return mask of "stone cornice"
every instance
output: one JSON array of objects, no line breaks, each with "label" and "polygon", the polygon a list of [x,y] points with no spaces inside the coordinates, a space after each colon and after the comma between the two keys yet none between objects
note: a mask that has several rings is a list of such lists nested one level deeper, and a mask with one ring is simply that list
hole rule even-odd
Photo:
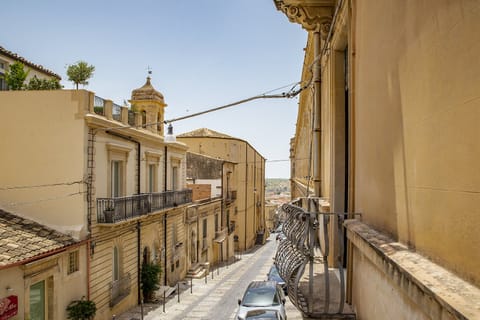
[{"label": "stone cornice", "polygon": [[334,0],[274,0],[277,9],[285,14],[288,18],[290,22],[298,23],[302,25],[302,27],[308,31],[319,31],[323,34],[329,30],[334,8]]}]

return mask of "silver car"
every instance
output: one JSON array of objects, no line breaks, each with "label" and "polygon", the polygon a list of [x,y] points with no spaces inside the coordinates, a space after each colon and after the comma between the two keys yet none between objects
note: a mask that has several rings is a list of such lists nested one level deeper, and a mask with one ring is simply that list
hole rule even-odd
[{"label": "silver car", "polygon": [[274,281],[253,281],[248,286],[244,294],[243,298],[238,300],[239,308],[236,317],[237,320],[245,320],[249,311],[262,309],[269,310],[277,310],[281,320],[286,320],[287,318],[285,310],[285,297],[282,288]]}]

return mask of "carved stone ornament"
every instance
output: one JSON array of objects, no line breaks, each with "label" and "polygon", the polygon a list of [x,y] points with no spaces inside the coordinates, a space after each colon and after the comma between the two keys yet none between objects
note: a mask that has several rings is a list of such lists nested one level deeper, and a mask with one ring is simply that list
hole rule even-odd
[{"label": "carved stone ornament", "polygon": [[[277,9],[283,12],[288,18],[290,22],[298,23],[302,25],[302,27],[308,31],[318,31],[322,32],[326,24],[330,22],[332,18],[332,6],[317,6],[313,5],[291,4],[287,4],[280,0],[276,0],[275,2]],[[329,23],[328,26],[329,29]]]}]

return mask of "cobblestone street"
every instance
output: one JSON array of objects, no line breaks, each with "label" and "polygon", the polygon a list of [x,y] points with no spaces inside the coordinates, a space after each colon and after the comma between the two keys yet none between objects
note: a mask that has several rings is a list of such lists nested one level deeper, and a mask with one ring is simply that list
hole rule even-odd
[{"label": "cobblestone street", "polygon": [[[267,241],[264,246],[257,246],[246,253],[237,256],[237,261],[221,268],[213,270],[213,280],[210,273],[205,284],[205,279],[193,279],[192,294],[190,290],[190,281],[185,281],[180,287],[180,303],[178,297],[175,293],[167,300],[164,313],[162,304],[148,304],[144,306],[144,320],[169,319],[193,319],[216,320],[234,319],[238,307],[237,300],[242,297],[244,291],[250,282],[256,280],[265,280],[268,271],[272,263],[276,248],[275,233]],[[139,306],[123,314],[117,316],[115,320],[132,320],[141,319],[141,312]],[[288,320],[302,319],[301,315],[287,298],[286,307]]]}]

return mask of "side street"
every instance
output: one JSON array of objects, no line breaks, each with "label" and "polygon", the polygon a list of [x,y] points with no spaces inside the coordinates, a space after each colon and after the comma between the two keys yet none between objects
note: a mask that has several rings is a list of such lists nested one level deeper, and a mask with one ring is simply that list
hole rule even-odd
[{"label": "side street", "polygon": [[0,52],[0,312],[0,320],[157,320],[162,319],[233,320],[480,320],[480,40],[480,0],[252,0],[230,1],[20,1],[3,1]]}]

